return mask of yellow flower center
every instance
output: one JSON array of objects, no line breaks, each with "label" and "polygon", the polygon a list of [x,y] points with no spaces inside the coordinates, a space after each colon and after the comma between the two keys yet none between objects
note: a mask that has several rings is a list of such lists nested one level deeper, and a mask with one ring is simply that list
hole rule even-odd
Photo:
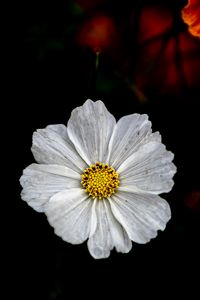
[{"label": "yellow flower center", "polygon": [[109,197],[114,193],[116,188],[118,188],[120,182],[118,173],[116,172],[114,168],[106,164],[101,163],[97,162],[97,163],[85,169],[82,175],[82,179],[81,183],[85,190],[92,198],[98,198],[100,199]]}]

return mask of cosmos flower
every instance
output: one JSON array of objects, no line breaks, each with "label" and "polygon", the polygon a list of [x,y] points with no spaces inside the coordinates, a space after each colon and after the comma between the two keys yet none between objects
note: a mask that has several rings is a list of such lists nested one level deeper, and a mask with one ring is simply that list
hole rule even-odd
[{"label": "cosmos flower", "polygon": [[56,234],[69,243],[78,244],[88,240],[87,244],[90,254],[96,259],[109,257],[111,250],[115,247],[118,252],[127,253],[132,249],[132,241],[143,244],[148,242],[157,235],[157,230],[164,230],[167,223],[171,216],[169,204],[157,194],[171,191],[173,184],[172,178],[177,169],[172,162],[174,155],[168,151],[161,142],[161,138],[158,132],[152,133],[151,124],[147,115],[135,114],[124,116],[117,123],[114,117],[108,111],[102,101],[95,101],[87,100],[84,105],[73,110],[67,125],[52,125],[34,132],[32,150],[37,164],[32,164],[24,170],[20,182],[23,188],[21,196],[36,211],[45,213],[49,222],[54,228]]}]

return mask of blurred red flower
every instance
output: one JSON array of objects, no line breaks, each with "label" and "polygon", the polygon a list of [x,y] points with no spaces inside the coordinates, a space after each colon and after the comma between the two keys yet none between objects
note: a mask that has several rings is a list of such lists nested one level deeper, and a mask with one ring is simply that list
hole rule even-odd
[{"label": "blurred red flower", "polygon": [[84,23],[80,29],[77,36],[77,42],[82,46],[91,48],[95,53],[100,52],[103,50],[107,50],[107,49],[115,44],[116,38],[116,32],[117,32],[115,23],[111,17],[104,15],[96,15],[91,18]]},{"label": "blurred red flower", "polygon": [[182,17],[184,22],[188,25],[188,29],[189,31],[192,35],[200,38],[200,0],[188,0],[188,4],[182,9]]},{"label": "blurred red flower", "polygon": [[[171,11],[163,7],[152,7],[154,6],[142,9],[139,21],[138,42],[137,46],[139,50],[136,55],[135,62],[134,78],[134,83],[141,91],[146,92],[150,90],[156,90],[162,93],[178,92],[185,87],[198,87],[200,84],[200,44],[198,39],[195,39],[186,31],[181,26],[174,28],[179,20],[175,20]],[[179,30],[176,28],[182,28]]]}]

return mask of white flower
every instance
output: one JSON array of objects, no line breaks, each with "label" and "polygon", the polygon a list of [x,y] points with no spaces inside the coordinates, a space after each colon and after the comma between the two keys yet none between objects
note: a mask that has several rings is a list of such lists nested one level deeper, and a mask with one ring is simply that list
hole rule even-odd
[{"label": "white flower", "polygon": [[55,228],[55,233],[65,241],[74,244],[80,244],[88,239],[88,248],[91,255],[95,258],[105,258],[110,255],[110,251],[115,247],[117,251],[125,253],[129,252],[132,246],[132,241],[143,244],[156,236],[159,229],[164,230],[167,223],[171,216],[170,208],[167,202],[157,195],[170,191],[173,185],[172,178],[177,169],[172,162],[174,155],[168,151],[161,142],[161,138],[158,132],[152,133],[151,124],[146,115],[134,114],[122,117],[116,124],[115,119],[108,111],[102,101],[95,101],[87,100],[84,105],[73,110],[67,125],[52,125],[34,132],[32,150],[34,157],[38,164],[32,164],[25,169],[20,180],[23,189],[21,195],[26,202],[38,212],[44,212],[47,216],[49,223]]}]

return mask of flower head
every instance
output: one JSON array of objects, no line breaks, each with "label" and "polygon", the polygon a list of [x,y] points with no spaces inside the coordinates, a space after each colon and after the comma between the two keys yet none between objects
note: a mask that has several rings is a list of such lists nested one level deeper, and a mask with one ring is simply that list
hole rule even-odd
[{"label": "flower head", "polygon": [[23,189],[21,195],[26,202],[37,211],[45,213],[49,222],[54,228],[56,234],[69,243],[78,244],[88,240],[88,248],[91,255],[95,258],[105,258],[109,256],[111,250],[115,247],[118,252],[128,253],[132,247],[132,241],[139,243],[145,243],[156,236],[159,229],[164,230],[167,223],[171,216],[169,204],[157,194],[170,191],[173,185],[172,177],[176,171],[173,161],[173,154],[167,150],[161,142],[161,138],[158,132],[152,133],[151,124],[146,115],[134,114],[122,117],[117,123],[108,111],[102,101],[95,101],[87,100],[84,105],[73,110],[67,125],[52,125],[34,132],[32,150],[37,164],[32,164],[25,169],[20,180]]},{"label": "flower head", "polygon": [[104,15],[96,15],[84,23],[79,32],[77,38],[77,42],[82,46],[91,48],[95,53],[102,52],[102,50],[108,49],[112,44],[112,47],[115,43],[116,39],[116,32],[117,32],[115,24],[111,17]]}]

